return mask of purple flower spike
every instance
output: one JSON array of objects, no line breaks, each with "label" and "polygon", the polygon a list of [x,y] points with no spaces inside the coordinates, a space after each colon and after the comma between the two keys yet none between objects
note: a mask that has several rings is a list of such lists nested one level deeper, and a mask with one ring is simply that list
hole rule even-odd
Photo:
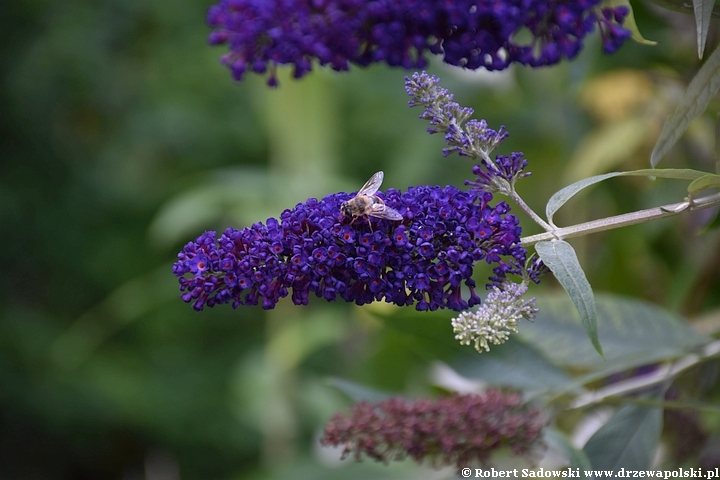
[{"label": "purple flower spike", "polygon": [[453,100],[453,95],[446,89],[439,86],[439,79],[424,72],[415,73],[410,77],[405,77],[405,89],[410,98],[409,107],[424,106],[424,111],[419,117],[430,121],[431,127],[427,130],[430,134],[444,132],[446,142],[450,147],[443,150],[445,156],[455,152],[462,156],[485,159],[489,159],[489,153],[498,147],[509,135],[503,125],[498,132],[489,128],[485,120],[468,120],[474,112],[471,108],[461,106]]},{"label": "purple flower spike", "polygon": [[[480,261],[495,265],[488,286],[501,284],[508,274],[520,275],[524,266],[526,252],[519,244],[521,229],[505,202],[491,207],[492,193],[476,191],[463,192],[454,187],[412,187],[405,193],[390,188],[382,195],[385,203],[402,214],[403,220],[397,221],[368,217],[349,218],[341,213],[341,203],[353,197],[345,193],[331,194],[320,200],[312,199],[282,213],[279,220],[272,218],[242,230],[228,229],[217,239],[214,232],[207,232],[185,246],[172,270],[178,276],[183,300],[198,310],[218,304],[232,303],[233,307],[261,304],[266,309],[274,308],[279,299],[291,294],[294,304],[308,304],[310,293],[330,301],[340,299],[360,305],[381,300],[401,306],[414,304],[418,310],[434,310],[444,308],[460,311],[480,303],[472,277],[474,264]],[[462,297],[464,287],[469,293],[467,300]]]},{"label": "purple flower spike", "polygon": [[[222,57],[222,63],[229,67],[235,79],[240,80],[246,71],[261,73],[270,70],[269,84],[276,85],[274,66],[283,64],[294,65],[294,78],[300,78],[310,71],[314,60],[337,71],[348,70],[351,63],[361,66],[382,63],[407,69],[426,67],[426,54],[441,54],[445,63],[470,69],[500,70],[515,62],[532,66],[543,66],[574,58],[582,48],[584,39],[599,22],[604,35],[606,52],[615,51],[630,34],[620,26],[628,12],[620,7],[612,11],[609,16],[599,8],[600,0],[567,1],[563,0],[498,0],[492,1],[460,0],[441,2],[434,0],[221,0],[208,10],[207,23],[214,28],[208,39],[212,45],[228,44],[230,52]],[[521,31],[531,33],[529,43],[518,43],[516,38]]]},{"label": "purple flower spike", "polygon": [[489,155],[509,136],[502,125],[498,131],[489,128],[485,120],[467,120],[473,113],[472,109],[464,107],[453,101],[453,95],[439,85],[439,79],[424,72],[420,73],[415,72],[411,77],[406,77],[405,84],[406,91],[411,98],[409,103],[410,107],[423,106],[425,111],[419,117],[430,121],[431,127],[427,130],[431,133],[445,132],[445,140],[449,147],[442,150],[445,157],[454,152],[460,155],[481,160],[481,164],[473,168],[473,172],[477,177],[474,182],[465,182],[479,192],[488,191],[510,195],[514,190],[515,181],[531,174],[523,171],[528,163],[520,152],[513,152],[510,157],[499,155],[493,161]]}]

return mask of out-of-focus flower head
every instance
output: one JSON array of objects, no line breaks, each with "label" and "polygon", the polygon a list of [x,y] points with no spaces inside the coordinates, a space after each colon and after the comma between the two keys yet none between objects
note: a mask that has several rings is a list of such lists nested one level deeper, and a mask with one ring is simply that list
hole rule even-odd
[{"label": "out-of-focus flower head", "polygon": [[[500,70],[515,62],[532,66],[550,65],[576,56],[582,47],[585,37],[600,25],[605,51],[614,52],[631,35],[621,25],[628,12],[626,7],[600,9],[598,0],[498,0],[494,1],[458,0],[451,2],[428,0],[221,0],[208,10],[207,21],[214,29],[209,38],[211,44],[228,44],[229,52],[222,57],[222,62],[229,67],[235,79],[240,80],[248,70],[259,74],[270,70],[269,85],[276,85],[275,65],[294,65],[294,77],[300,78],[312,69],[313,60],[338,71],[348,70],[351,63],[362,66],[381,62],[407,69],[426,67],[426,53],[442,55],[445,63],[470,69]],[[518,41],[521,32],[529,33],[529,41]]]},{"label": "out-of-focus flower head", "polygon": [[[411,187],[406,193],[390,188],[382,195],[386,204],[402,214],[402,221],[363,217],[352,219],[342,214],[340,205],[354,195],[343,193],[331,194],[321,200],[311,199],[283,212],[279,220],[272,218],[242,230],[228,229],[217,239],[214,232],[207,232],[185,246],[172,270],[179,279],[183,300],[192,304],[197,311],[216,304],[232,303],[234,307],[260,304],[268,310],[291,291],[294,304],[307,304],[310,292],[329,301],[340,299],[360,305],[380,300],[400,305],[415,305],[418,310],[448,308],[459,311],[480,303],[472,276],[476,262],[484,262],[494,267],[488,286],[502,284],[508,274],[522,275],[527,252],[519,245],[521,229],[505,202],[491,207],[492,193],[478,191],[464,192],[452,187]],[[464,287],[470,294],[466,301],[462,295]]]},{"label": "out-of-focus flower head", "polygon": [[343,456],[351,454],[358,460],[366,456],[378,461],[402,460],[408,456],[419,463],[427,460],[433,466],[455,466],[458,470],[471,465],[484,465],[497,450],[508,446],[515,454],[527,454],[537,444],[546,421],[536,409],[527,407],[519,394],[490,390],[482,394],[468,395],[456,395],[435,399],[418,399],[410,401],[399,398],[388,399],[377,404],[362,402],[354,405],[349,414],[337,413],[326,426],[321,444],[327,446],[344,446]]}]

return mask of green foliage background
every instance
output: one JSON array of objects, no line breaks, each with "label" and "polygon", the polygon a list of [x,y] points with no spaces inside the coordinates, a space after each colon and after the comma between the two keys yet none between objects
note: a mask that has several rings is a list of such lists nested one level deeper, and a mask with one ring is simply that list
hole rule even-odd
[{"label": "green foliage background", "polygon": [[[417,184],[458,184],[471,175],[469,161],[441,155],[442,137],[427,135],[418,110],[408,110],[403,84],[404,71],[380,66],[340,74],[321,69],[297,83],[282,73],[280,88],[271,91],[257,75],[237,84],[217,61],[223,49],[207,47],[204,17],[209,3],[193,1],[111,0],[107,2],[19,0],[0,7],[0,156],[0,472],[0,479],[93,479],[430,478],[432,474],[407,463],[386,467],[365,463],[336,469],[330,454],[317,454],[317,435],[332,413],[349,403],[328,379],[345,378],[382,390],[409,395],[428,394],[428,366],[435,360],[481,364],[483,357],[453,341],[448,312],[421,314],[378,305],[362,308],[312,299],[309,307],[293,307],[288,298],[273,311],[223,306],[198,313],[180,300],[171,265],[179,249],[205,230],[245,226],[275,215],[310,197],[357,189],[375,170],[385,170],[385,187],[405,188]],[[499,152],[524,151],[534,175],[520,182],[519,192],[539,212],[553,191],[586,175],[646,167],[655,137],[697,66],[693,18],[636,4],[635,14],[644,37],[661,42],[656,48],[628,42],[617,55],[604,58],[596,35],[575,62],[545,69],[515,68],[493,75],[452,70],[436,62],[430,68],[463,105],[471,106],[495,128],[505,124],[511,135]],[[644,299],[691,317],[706,313],[706,328],[716,328],[720,299],[718,231],[695,235],[705,219],[699,213],[572,241],[595,289]],[[566,224],[682,200],[684,184],[625,177],[598,187],[560,212],[556,222]],[[710,114],[696,121],[664,166],[714,170],[714,128]],[[540,232],[520,213],[527,234]],[[554,287],[550,278],[533,295]]]}]

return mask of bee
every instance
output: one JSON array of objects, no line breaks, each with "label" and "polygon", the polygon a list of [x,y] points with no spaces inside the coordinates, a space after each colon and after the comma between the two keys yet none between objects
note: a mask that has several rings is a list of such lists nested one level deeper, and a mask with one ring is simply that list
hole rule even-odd
[{"label": "bee", "polygon": [[355,197],[341,204],[341,212],[345,215],[353,218],[365,215],[395,221],[402,220],[403,216],[396,210],[386,205],[382,199],[375,195],[383,181],[384,173],[380,171],[372,176],[358,192]]}]

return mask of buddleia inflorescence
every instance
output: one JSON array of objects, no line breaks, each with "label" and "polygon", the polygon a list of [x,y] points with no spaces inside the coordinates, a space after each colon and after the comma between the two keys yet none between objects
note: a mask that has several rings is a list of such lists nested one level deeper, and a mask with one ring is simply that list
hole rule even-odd
[{"label": "buddleia inflorescence", "polygon": [[208,40],[213,45],[226,44],[230,49],[220,60],[231,70],[234,79],[241,80],[248,71],[258,73],[270,72],[268,83],[276,86],[275,66],[293,65],[295,78],[301,78],[311,70],[314,61],[338,71],[348,70],[351,64],[361,66],[382,63],[407,69],[426,67],[428,54],[441,56],[444,63],[469,69],[502,70],[513,62],[534,67],[556,64],[564,59],[572,59],[579,53],[587,36],[597,28],[600,32],[605,52],[613,53],[630,37],[630,32],[621,26],[628,12],[627,7],[600,7],[600,0],[498,0],[490,1],[458,0],[451,2],[432,0],[221,0],[208,10],[207,21],[214,29]]},{"label": "buddleia inflorescence", "polygon": [[[183,299],[197,310],[228,303],[236,308],[242,305],[260,305],[266,309],[274,308],[281,298],[290,296],[294,304],[307,305],[311,294],[329,301],[341,300],[361,305],[377,301],[424,310],[449,309],[461,312],[481,303],[472,274],[479,263],[491,265],[492,272],[484,286],[492,291],[478,311],[463,313],[452,322],[457,338],[462,344],[473,344],[481,351],[491,343],[502,343],[510,333],[517,331],[517,320],[524,318],[531,320],[536,310],[533,300],[521,300],[529,282],[536,282],[546,268],[536,259],[528,260],[526,251],[520,244],[521,227],[505,202],[492,205],[493,193],[511,194],[518,179],[528,175],[522,152],[514,152],[509,157],[498,155],[493,159],[490,154],[509,136],[503,127],[494,131],[483,121],[470,120],[473,111],[454,102],[451,94],[439,86],[439,80],[423,72],[406,79],[406,89],[411,98],[410,105],[425,107],[420,117],[430,121],[429,133],[444,133],[448,147],[443,151],[479,160],[473,171],[476,179],[466,182],[471,188],[466,192],[452,186],[416,186],[403,192],[392,188],[378,194],[386,206],[398,211],[402,219],[394,220],[365,216],[357,218],[344,214],[341,205],[355,195],[342,192],[308,200],[282,212],[280,216],[242,229],[229,228],[218,237],[215,232],[206,232],[184,247],[172,269],[179,280]],[[521,283],[512,283],[512,277],[521,278]]]},{"label": "buddleia inflorescence", "polygon": [[[214,232],[207,232],[185,246],[174,266],[174,272],[180,279],[183,300],[192,303],[195,309],[227,303],[234,306],[259,304],[266,308],[273,308],[281,298],[291,294],[294,304],[307,304],[311,293],[327,300],[343,300],[361,305],[380,300],[402,306],[413,305],[419,310],[453,309],[459,311],[480,303],[472,277],[475,263],[482,262],[493,265],[493,275],[488,281],[488,285],[500,285],[508,274],[520,274],[527,252],[519,246],[520,228],[516,217],[507,213],[510,209],[504,202],[491,206],[492,194],[478,190],[464,192],[454,187],[421,186],[411,188],[404,192],[389,188],[384,194],[384,202],[404,215],[399,222],[374,218],[353,220],[341,213],[340,204],[353,196],[346,193],[331,194],[320,200],[311,199],[283,212],[280,217],[239,230],[230,228],[217,238]],[[462,298],[463,285],[469,292],[469,299]]]},{"label": "buddleia inflorescence", "polygon": [[337,413],[326,425],[321,443],[326,446],[342,446],[344,456],[352,455],[359,460],[366,456],[378,461],[400,460],[409,457],[419,463],[426,461],[434,466],[453,466],[459,469],[474,465],[485,465],[493,453],[503,449],[510,449],[514,454],[527,455],[539,444],[543,428],[547,422],[537,409],[528,407],[520,394],[491,389],[482,394],[454,395],[436,399],[423,398],[411,400],[392,398],[377,403],[361,402],[352,406],[349,413]]},{"label": "buddleia inflorescence", "polygon": [[[513,195],[516,181],[531,174],[525,171],[528,163],[521,152],[513,152],[510,156],[498,155],[493,159],[491,154],[509,135],[502,126],[498,131],[488,128],[487,121],[470,119],[474,112],[471,108],[463,107],[453,100],[453,95],[439,85],[439,79],[422,71],[406,78],[406,90],[411,99],[409,103],[411,107],[419,106],[425,108],[419,117],[430,122],[429,133],[443,133],[448,147],[443,150],[445,157],[453,153],[481,161],[471,169],[477,177],[464,183],[471,186],[471,192],[492,192],[507,195]],[[478,352],[489,350],[489,345],[505,343],[511,333],[518,333],[518,321],[524,319],[532,321],[537,311],[534,298],[523,300],[529,282],[538,282],[541,275],[548,272],[546,266],[538,259],[534,257],[514,273],[520,273],[521,283],[514,283],[506,276],[506,281],[488,285],[491,290],[483,304],[474,311],[466,310],[452,320],[455,337],[462,345],[474,345]]]}]

